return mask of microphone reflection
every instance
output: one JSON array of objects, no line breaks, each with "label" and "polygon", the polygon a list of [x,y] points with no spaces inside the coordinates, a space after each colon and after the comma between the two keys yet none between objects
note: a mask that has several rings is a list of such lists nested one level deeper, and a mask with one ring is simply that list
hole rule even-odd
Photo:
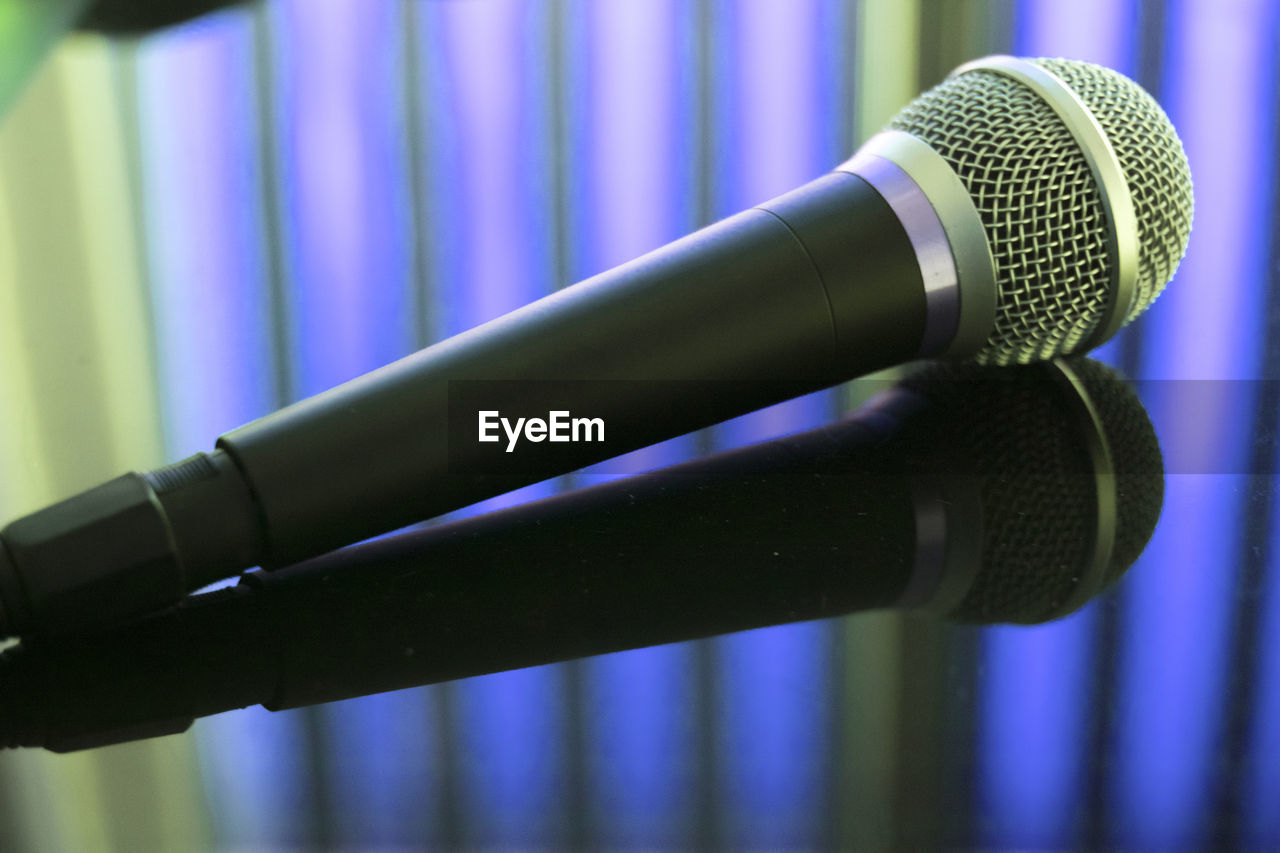
[{"label": "microphone reflection", "polygon": [[278,710],[522,667],[870,609],[916,607],[963,621],[1037,623],[1071,613],[1116,580],[1136,559],[1154,531],[1163,496],[1163,466],[1154,431],[1136,396],[1109,368],[1085,358],[1013,368],[936,365],[891,387],[841,423],[657,471],[350,548],[275,572],[250,571],[235,587],[191,596],[178,605],[103,634],[23,641],[0,656],[0,744],[68,751],[184,731],[196,718],[254,704]]}]

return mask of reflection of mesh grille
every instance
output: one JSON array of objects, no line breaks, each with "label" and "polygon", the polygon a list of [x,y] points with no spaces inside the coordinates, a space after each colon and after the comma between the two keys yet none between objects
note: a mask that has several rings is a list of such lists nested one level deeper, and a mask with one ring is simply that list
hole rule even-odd
[{"label": "reflection of mesh grille", "polygon": [[959,620],[989,622],[998,617],[1011,622],[1034,623],[1042,621],[1058,610],[1080,585],[1080,575],[1088,564],[1096,532],[1095,478],[1079,471],[1050,474],[1041,473],[1038,466],[1049,460],[1041,458],[1027,461],[1026,471],[988,479],[982,489],[984,512],[983,549],[984,569],[953,616]]},{"label": "reflection of mesh grille", "polygon": [[930,145],[949,162],[973,198],[987,233],[997,271],[997,315],[995,329],[976,360],[991,364],[1025,363],[1068,352],[1085,340],[1105,312],[1110,275],[1106,221],[1101,198],[1088,165],[1071,132],[1047,103],[1024,85],[994,72],[975,71],[952,78],[918,98],[894,118],[890,127],[913,134]]},{"label": "reflection of mesh grille", "polygon": [[[973,585],[952,617],[975,622],[1038,622],[1055,613],[1077,588],[1092,552],[1097,527],[1096,482],[1081,423],[1066,402],[1067,387],[1041,367],[1022,367],[993,372],[970,365],[939,365],[908,381],[930,399],[931,415],[912,426],[911,446],[921,448],[914,464],[920,469],[977,477],[983,507],[982,564]],[[1151,536],[1161,504],[1162,480],[1149,474],[1160,469],[1159,449],[1146,414],[1130,389],[1107,367],[1080,359],[1071,362],[1090,387],[1119,471],[1117,536],[1107,582],[1116,578],[1133,562]],[[955,457],[939,461],[933,456],[940,445],[959,449]]]},{"label": "reflection of mesh grille", "polygon": [[1185,155],[1175,130],[1158,103],[1133,81],[1108,69],[1087,63],[1058,59],[1033,60],[1065,81],[1091,110],[1117,154],[1128,183],[1139,225],[1140,245],[1138,290],[1128,321],[1134,318],[1153,302],[1175,272],[1190,236],[1193,206],[1192,183]]},{"label": "reflection of mesh grille", "polygon": [[1079,425],[1067,416],[1062,387],[1041,366],[992,372],[969,366],[934,374],[955,377],[940,388],[931,388],[929,394],[944,429],[958,446],[965,449],[966,465],[979,478],[983,512],[982,566],[968,595],[952,615],[959,620],[982,622],[1037,622],[1056,610],[1074,592],[1092,547],[1096,525],[1095,481]]}]

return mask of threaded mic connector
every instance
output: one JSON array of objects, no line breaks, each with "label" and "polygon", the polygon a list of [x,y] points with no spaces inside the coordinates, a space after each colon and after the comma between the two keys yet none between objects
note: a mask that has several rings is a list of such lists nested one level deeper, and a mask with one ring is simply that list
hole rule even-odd
[{"label": "threaded mic connector", "polygon": [[5,635],[101,628],[126,616],[165,606],[185,593],[183,573],[167,519],[151,486],[143,476],[132,472],[10,523],[0,535],[5,556],[0,564],[0,595],[3,599]]},{"label": "threaded mic connector", "polygon": [[10,523],[0,534],[0,635],[55,634],[99,630],[131,617],[171,605],[187,593],[225,575],[227,565],[255,566],[262,537],[250,494],[236,466],[224,452],[197,456],[148,474],[129,473]]}]

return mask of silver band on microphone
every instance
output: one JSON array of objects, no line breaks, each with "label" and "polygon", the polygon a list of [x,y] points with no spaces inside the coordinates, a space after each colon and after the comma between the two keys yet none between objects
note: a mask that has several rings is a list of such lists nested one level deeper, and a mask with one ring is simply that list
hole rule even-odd
[{"label": "silver band on microphone", "polygon": [[902,224],[919,263],[926,299],[926,320],[918,356],[925,357],[936,355],[945,349],[954,336],[959,321],[960,301],[958,273],[942,223],[926,196],[907,173],[890,160],[876,154],[860,152],[844,165],[840,170],[852,172],[867,181],[887,202]]},{"label": "silver band on microphone", "polygon": [[905,132],[890,130],[875,135],[838,169],[862,177],[885,198],[902,223],[917,256],[926,290],[926,326],[918,356],[969,357],[980,350],[994,329],[997,293],[995,267],[983,224],[971,196],[947,162],[925,142]]}]

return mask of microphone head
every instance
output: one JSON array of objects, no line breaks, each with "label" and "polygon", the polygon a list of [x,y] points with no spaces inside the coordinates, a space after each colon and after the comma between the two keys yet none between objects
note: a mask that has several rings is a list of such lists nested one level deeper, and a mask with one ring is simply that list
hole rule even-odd
[{"label": "microphone head", "polygon": [[1077,358],[997,370],[966,364],[937,364],[906,382],[929,400],[936,417],[926,418],[911,444],[922,448],[921,469],[938,447],[948,456],[933,468],[972,479],[981,497],[981,557],[975,578],[950,617],[965,622],[1035,624],[1068,615],[1121,577],[1144,549],[1154,530],[1161,510],[1164,485],[1163,461],[1153,426],[1136,395],[1119,374],[1097,361]]},{"label": "microphone head", "polygon": [[925,142],[945,160],[970,195],[985,232],[996,278],[996,316],[993,330],[974,360],[993,365],[1023,364],[1096,347],[1149,306],[1172,277],[1187,248],[1194,202],[1188,160],[1175,130],[1159,104],[1135,82],[1110,69],[1077,60],[993,57],[960,67],[949,78],[905,107],[888,126]]}]

